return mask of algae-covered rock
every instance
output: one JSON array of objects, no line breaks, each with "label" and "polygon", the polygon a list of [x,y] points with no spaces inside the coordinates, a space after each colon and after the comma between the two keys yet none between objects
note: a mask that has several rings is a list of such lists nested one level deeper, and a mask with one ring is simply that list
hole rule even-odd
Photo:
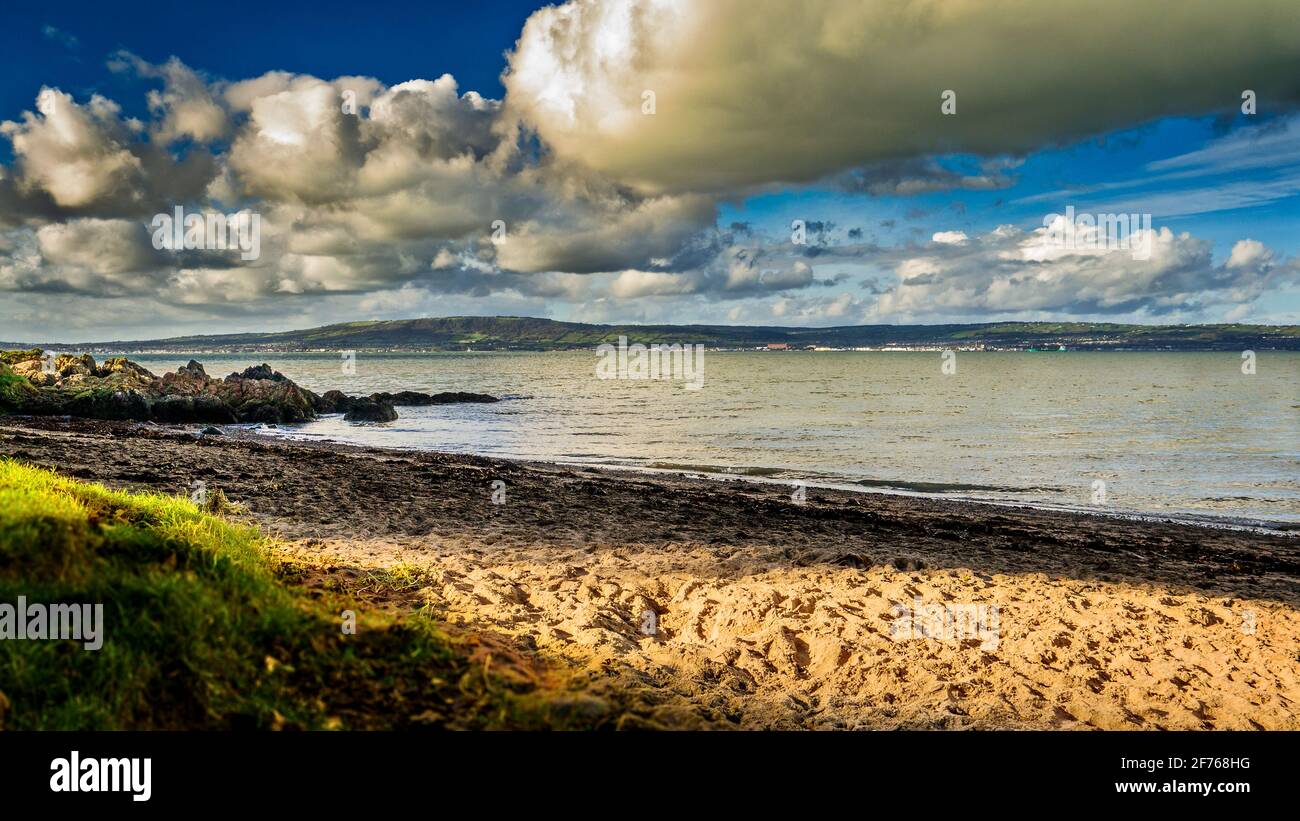
[{"label": "algae-covered rock", "polygon": [[12,367],[24,362],[33,361],[40,363],[44,355],[44,351],[40,349],[28,349],[30,350],[8,351],[0,351],[0,364],[4,364]]},{"label": "algae-covered rock", "polygon": [[38,387],[53,386],[58,380],[56,373],[46,371],[42,359],[19,361],[12,366],[13,373],[23,377]]},{"label": "algae-covered rock", "polygon": [[153,382],[156,378],[150,371],[124,357],[116,357],[105,360],[95,371],[95,375],[101,378],[110,379],[123,383],[128,382],[146,384]]},{"label": "algae-covered rock", "polygon": [[215,396],[202,394],[193,396],[187,395],[167,395],[156,398],[152,406],[152,417],[154,421],[177,424],[207,422],[230,423],[238,421],[234,412],[228,405]]},{"label": "algae-covered rock", "polygon": [[317,397],[271,369],[268,364],[246,369],[242,374],[232,374],[213,386],[214,393],[233,408],[239,421],[270,423],[299,423],[315,419]]},{"label": "algae-covered rock", "polygon": [[95,387],[77,393],[66,406],[66,413],[75,416],[101,419],[147,421],[152,418],[151,411],[152,404],[148,396],[134,389],[116,389],[109,387]]},{"label": "algae-covered rock", "polygon": [[16,412],[39,393],[38,389],[25,377],[16,373],[9,365],[0,360],[0,412]]},{"label": "algae-covered rock", "polygon": [[98,366],[91,355],[60,354],[47,363],[43,351],[35,350],[0,353],[5,370],[0,386],[0,412],[34,415],[65,415],[115,420],[149,420],[172,423],[259,421],[278,423],[294,423],[314,420],[318,398],[264,364],[219,381],[208,376],[200,363],[192,361],[175,372],[158,377],[125,357],[113,357]]},{"label": "algae-covered rock", "polygon": [[394,405],[434,405],[458,402],[497,402],[496,396],[460,392],[427,394],[410,391],[377,393],[367,397],[353,397],[334,389],[320,396],[302,387],[264,363],[217,380],[209,376],[201,364],[192,360],[175,371],[158,376],[125,357],[112,357],[97,365],[90,354],[61,354],[50,359],[39,348],[26,351],[0,352],[0,412],[31,415],[66,415],[115,420],[149,420],[173,424],[245,422],[271,424],[295,424],[313,420],[321,413],[345,413],[349,421],[392,421],[398,417]]},{"label": "algae-covered rock", "polygon": [[363,398],[352,401],[348,410],[345,415],[346,421],[386,422],[396,420],[398,416],[392,404],[387,402],[380,402],[370,399]]},{"label": "algae-covered rock", "polygon": [[97,366],[93,357],[89,354],[74,355],[70,354],[62,354],[55,357],[54,367],[60,377],[65,378],[78,375],[85,376],[94,376]]}]

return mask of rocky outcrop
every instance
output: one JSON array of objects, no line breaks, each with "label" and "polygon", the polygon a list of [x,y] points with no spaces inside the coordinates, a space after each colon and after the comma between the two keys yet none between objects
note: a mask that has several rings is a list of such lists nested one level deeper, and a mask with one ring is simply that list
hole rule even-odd
[{"label": "rocky outcrop", "polygon": [[346,413],[353,399],[342,392],[337,390],[331,390],[318,397],[315,404],[315,411],[322,414],[339,413]]},{"label": "rocky outcrop", "polygon": [[7,351],[0,351],[0,364],[12,367],[20,362],[35,360],[39,362],[43,356],[43,351],[39,349],[31,349],[29,350]]},{"label": "rocky outcrop", "polygon": [[397,393],[380,392],[372,394],[369,398],[376,401],[385,402],[390,402],[396,406],[421,406],[460,403],[491,403],[501,401],[496,397],[484,394],[461,392],[446,392],[435,394],[427,394],[410,391],[402,391]]},{"label": "rocky outcrop", "polygon": [[[288,381],[286,377],[274,370],[269,365],[265,364],[255,366],[251,366],[241,373],[237,374],[231,374],[226,380],[266,380],[279,382]],[[197,364],[192,359],[190,364]]]},{"label": "rocky outcrop", "polygon": [[240,421],[271,423],[298,423],[316,419],[314,394],[298,386],[278,372],[264,364],[249,368],[240,374],[232,374],[216,386],[215,393],[233,409]]},{"label": "rocky outcrop", "polygon": [[348,409],[345,414],[345,420],[359,422],[386,422],[396,420],[398,416],[392,403],[375,401],[369,398],[359,398],[350,401]]},{"label": "rocky outcrop", "polygon": [[151,418],[155,421],[170,423],[209,422],[230,423],[249,420],[240,418],[236,410],[216,396],[205,394],[193,395],[165,395],[157,398],[153,404]]},{"label": "rocky outcrop", "polygon": [[377,393],[367,397],[352,397],[334,389],[320,396],[301,387],[265,363],[219,379],[211,378],[199,362],[192,360],[172,373],[157,376],[138,364],[120,356],[97,364],[91,355],[61,355],[48,360],[42,351],[37,350],[0,352],[0,412],[34,415],[65,415],[116,420],[157,421],[167,423],[218,423],[257,422],[271,424],[291,424],[312,421],[318,414],[343,413],[349,421],[391,421],[398,418],[394,406],[499,401],[492,396],[462,392],[431,394],[413,392]]},{"label": "rocky outcrop", "polygon": [[411,391],[391,392],[376,392],[367,397],[351,397],[338,390],[331,390],[316,398],[315,409],[317,413],[347,413],[357,402],[373,402],[390,404],[396,407],[411,406],[425,406],[458,403],[490,403],[500,401],[497,397],[483,394],[460,392],[449,392],[430,394]]},{"label": "rocky outcrop", "polygon": [[14,381],[5,380],[0,406],[5,412],[38,415],[63,415],[118,420],[156,421],[169,423],[302,422],[316,418],[314,395],[264,364],[220,380],[209,377],[199,363],[194,361],[159,378],[143,367],[123,357],[111,358],[98,365],[91,355],[60,355],[49,361],[40,350],[4,353],[14,364],[5,366]]}]

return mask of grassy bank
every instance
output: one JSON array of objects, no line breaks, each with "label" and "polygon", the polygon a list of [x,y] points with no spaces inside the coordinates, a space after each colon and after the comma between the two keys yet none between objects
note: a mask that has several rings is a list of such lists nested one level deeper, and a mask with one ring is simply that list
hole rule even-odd
[{"label": "grassy bank", "polygon": [[[0,358],[0,414],[18,407],[26,400],[36,393],[35,387],[25,378],[14,373],[7,363]],[[0,352],[0,357],[4,354]]]},{"label": "grassy bank", "polygon": [[[309,593],[288,583],[260,531],[205,512],[185,498],[114,491],[0,458],[0,603],[103,603],[102,648],[90,651],[74,640],[0,640],[0,726],[7,729],[354,728],[521,728],[588,727],[604,722],[608,713],[573,691],[566,677],[515,658],[511,664],[474,639],[450,637],[422,616],[370,614],[341,595]],[[343,610],[357,612],[357,633],[343,633]]]}]

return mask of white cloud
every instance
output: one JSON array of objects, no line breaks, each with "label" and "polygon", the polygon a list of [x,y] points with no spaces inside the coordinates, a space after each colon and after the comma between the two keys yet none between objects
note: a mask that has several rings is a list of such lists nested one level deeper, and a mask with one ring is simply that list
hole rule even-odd
[{"label": "white cloud", "polygon": [[71,96],[54,88],[42,88],[36,99],[36,111],[25,111],[21,120],[0,122],[0,133],[12,140],[14,163],[0,179],[0,223],[73,215],[90,215],[116,217],[143,214],[161,207],[169,200],[181,201],[201,191],[211,174],[211,156],[195,151],[179,161],[170,154],[140,139],[143,125],[122,117],[119,105],[104,97],[94,94],[86,104],[78,104]]},{"label": "white cloud", "polygon": [[[1209,241],[1161,228],[1134,237],[1135,248],[1065,248],[1055,241],[1046,227],[1026,232],[1004,227],[959,245],[937,241],[911,254],[900,253],[894,267],[900,282],[880,295],[870,311],[874,317],[900,320],[937,315],[970,317],[1046,313],[1052,315],[1094,315],[1142,313],[1152,317],[1181,312],[1196,313],[1214,306],[1229,308],[1256,300],[1271,289],[1300,282],[1300,266],[1295,259],[1280,264],[1266,247],[1253,240],[1239,241],[1224,264],[1214,265]],[[1145,242],[1149,242],[1150,259],[1134,258]]]},{"label": "white cloud", "polygon": [[164,146],[182,138],[199,142],[211,142],[224,136],[230,127],[226,111],[214,98],[206,81],[175,57],[160,65],[153,65],[126,51],[120,51],[110,59],[109,66],[116,71],[131,70],[143,77],[163,80],[165,86],[161,91],[152,90],[146,95],[150,109],[157,119],[153,131],[154,139]]},{"label": "white cloud", "polygon": [[[923,3],[805,0],[798,7],[745,0],[575,0],[536,12],[528,21],[509,63],[507,104],[561,154],[623,182],[652,190],[722,190],[777,181],[806,181],[858,165],[957,151],[993,155],[1021,152],[1164,114],[1233,109],[1243,88],[1253,88],[1262,99],[1295,101],[1296,91],[1282,66],[1296,67],[1300,22],[1291,0],[1265,0],[1237,5],[1097,0],[1077,15],[1035,0],[933,0]],[[941,114],[941,93],[956,92],[956,114]],[[655,114],[642,114],[642,93],[655,93]]]},{"label": "white cloud", "polygon": [[[316,317],[323,309],[390,311],[402,307],[488,304],[547,314],[552,300],[598,316],[677,320],[692,311],[764,321],[776,312],[794,323],[964,313],[1170,312],[1250,303],[1272,286],[1293,281],[1295,266],[1255,240],[1243,240],[1216,266],[1206,241],[1164,230],[1153,235],[1153,258],[1145,265],[1107,252],[1079,252],[1050,245],[1039,232],[938,230],[923,245],[885,248],[860,240],[836,246],[830,222],[808,222],[808,247],[752,229],[716,227],[719,205],[781,182],[821,179],[841,191],[902,197],[942,190],[994,190],[1013,185],[1018,151],[1166,113],[1212,109],[1244,72],[1295,63],[1300,22],[1273,23],[1274,38],[1245,47],[1275,2],[1263,0],[1242,11],[1207,7],[1161,16],[1161,3],[1135,6],[1108,1],[1064,29],[1059,10],[1022,0],[898,4],[816,0],[798,11],[737,0],[579,0],[532,15],[509,62],[506,100],[491,100],[442,75],[393,85],[360,75],[328,79],[277,71],[234,82],[211,78],[173,58],[156,65],[120,51],[112,64],[150,82],[148,123],[125,117],[117,103],[97,94],[80,102],[59,89],[42,88],[35,109],[0,127],[13,146],[13,162],[0,168],[0,290],[69,300],[134,298],[170,319]],[[252,210],[263,219],[260,260],[212,251],[157,252],[146,241],[149,216],[178,206]],[[1254,148],[1290,152],[1295,134],[1233,138],[1148,168],[1164,175],[1237,168]],[[1230,183],[1140,210],[1154,211],[1234,200],[1248,204],[1296,190],[1294,174],[1267,181]],[[958,115],[939,113],[939,92],[958,90]],[[856,296],[836,286],[870,272]],[[1204,29],[1216,32],[1212,46],[1187,47]],[[646,90],[655,93],[655,113],[641,113]],[[986,158],[934,158],[960,149]],[[490,239],[497,219],[505,225],[504,243]],[[892,289],[878,279],[888,269],[900,278]]]},{"label": "white cloud", "polygon": [[19,172],[15,177],[23,191],[39,190],[49,194],[56,205],[66,208],[82,208],[113,197],[132,196],[129,192],[143,177],[143,165],[125,146],[130,136],[118,118],[120,106],[96,94],[86,106],[77,105],[71,96],[50,88],[42,88],[36,100],[36,112],[25,112],[23,122],[5,122],[0,128],[12,141]]}]

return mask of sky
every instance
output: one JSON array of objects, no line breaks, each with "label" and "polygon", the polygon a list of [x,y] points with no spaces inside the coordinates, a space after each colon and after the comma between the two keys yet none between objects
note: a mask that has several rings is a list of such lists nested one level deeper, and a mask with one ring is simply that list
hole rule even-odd
[{"label": "sky", "polygon": [[473,3],[281,3],[188,16],[139,5],[10,3],[0,29],[8,69],[0,77],[0,340],[66,342],[301,328],[346,321],[456,315],[527,315],[577,321],[827,325],[1047,320],[1158,323],[1300,323],[1300,18],[1290,0],[1214,4],[1097,0],[1072,12],[1028,0],[808,0],[799,6],[740,0],[576,0],[556,6],[492,1]]}]

